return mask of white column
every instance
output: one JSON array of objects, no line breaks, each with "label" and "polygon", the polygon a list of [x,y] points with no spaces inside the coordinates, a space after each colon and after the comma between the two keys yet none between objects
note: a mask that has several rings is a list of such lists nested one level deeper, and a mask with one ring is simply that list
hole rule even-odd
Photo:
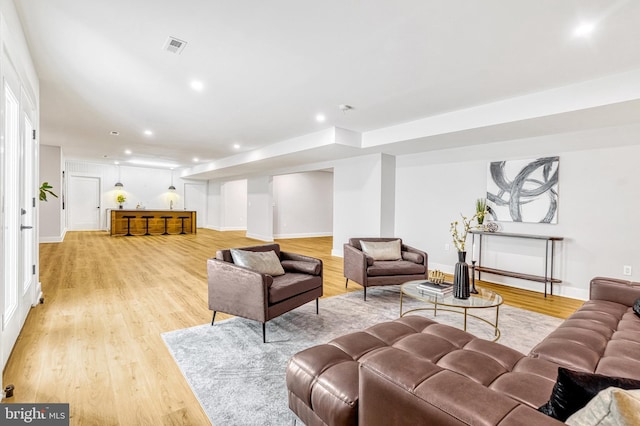
[{"label": "white column", "polygon": [[272,177],[270,176],[257,177],[249,178],[247,182],[247,237],[269,242],[273,240],[273,208]]},{"label": "white column", "polygon": [[395,157],[383,154],[373,154],[365,156],[338,161],[334,167],[334,197],[333,255],[342,256],[343,246],[351,237],[394,237],[395,205]]}]

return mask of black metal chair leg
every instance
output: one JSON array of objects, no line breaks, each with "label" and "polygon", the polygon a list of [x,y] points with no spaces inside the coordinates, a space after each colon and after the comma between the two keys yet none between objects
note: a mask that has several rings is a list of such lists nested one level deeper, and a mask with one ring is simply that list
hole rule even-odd
[{"label": "black metal chair leg", "polygon": [[347,288],[348,284],[348,279],[349,281],[348,277],[345,282],[345,288]]},{"label": "black metal chair leg", "polygon": [[316,298],[316,314],[319,314],[319,298]]},{"label": "black metal chair leg", "polygon": [[213,326],[216,314],[216,311],[213,311],[213,316],[211,324]]},{"label": "black metal chair leg", "polygon": [[362,288],[364,288],[364,301],[366,301],[366,286]]},{"label": "black metal chair leg", "polygon": [[164,233],[163,231],[162,235],[169,235],[168,230],[168,222],[167,224],[168,219],[173,218],[170,216],[161,216],[162,219],[164,219]]},{"label": "black metal chair leg", "polygon": [[266,343],[266,323],[262,323],[263,340],[263,343]]}]

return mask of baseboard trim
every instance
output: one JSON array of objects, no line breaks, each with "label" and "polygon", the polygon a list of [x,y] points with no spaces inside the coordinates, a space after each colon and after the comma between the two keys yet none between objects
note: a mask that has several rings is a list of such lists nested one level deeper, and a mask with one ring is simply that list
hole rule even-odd
[{"label": "baseboard trim", "polygon": [[256,234],[250,233],[246,233],[246,237],[266,242],[273,242],[273,237],[271,236]]},{"label": "baseboard trim", "polygon": [[34,307],[35,307],[40,304],[40,300],[44,299],[43,298],[43,294],[41,284],[41,282],[38,282],[36,286],[35,293],[36,291],[37,297],[32,302],[31,306]]},{"label": "baseboard trim", "polygon": [[207,225],[204,228],[222,232],[227,231],[246,231],[247,227],[224,227]]},{"label": "baseboard trim", "polygon": [[59,243],[63,242],[66,235],[66,230],[65,228],[62,235],[53,237],[39,237],[39,243]]},{"label": "baseboard trim", "polygon": [[319,233],[305,233],[283,234],[274,234],[274,238],[277,239],[286,239],[305,238],[324,237],[331,236],[334,234],[331,232],[323,232]]}]

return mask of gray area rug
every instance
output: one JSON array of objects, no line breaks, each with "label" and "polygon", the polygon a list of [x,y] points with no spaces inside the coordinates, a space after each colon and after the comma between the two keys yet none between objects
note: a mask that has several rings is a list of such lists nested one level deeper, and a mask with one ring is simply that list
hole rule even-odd
[{"label": "gray area rug", "polygon": [[[358,331],[383,321],[399,318],[399,287],[369,288],[366,303],[360,291],[320,300],[320,315],[315,314],[315,303],[309,303],[267,323],[267,344],[262,343],[261,323],[240,318],[234,318],[210,324],[164,333],[162,337],[213,425],[288,425],[294,417],[288,408],[285,380],[285,370],[288,359],[296,353],[311,346],[327,342],[346,333]],[[501,332],[499,343],[526,353],[561,323],[560,319],[504,305],[500,309],[499,325]],[[493,339],[493,329],[480,321],[470,318],[467,331],[481,338]],[[463,328],[463,316],[457,313],[439,311],[436,320],[441,323]],[[426,304],[404,297],[404,310],[421,307]],[[495,309],[481,309],[472,311],[493,321]],[[433,318],[431,310],[418,313]]]}]

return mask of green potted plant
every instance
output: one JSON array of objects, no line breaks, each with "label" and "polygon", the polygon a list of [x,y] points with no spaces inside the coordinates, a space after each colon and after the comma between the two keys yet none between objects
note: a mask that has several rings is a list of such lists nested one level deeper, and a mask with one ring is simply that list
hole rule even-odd
[{"label": "green potted plant", "polygon": [[116,201],[119,205],[119,209],[123,209],[123,204],[126,200],[126,197],[123,195],[125,194],[118,194],[116,198]]},{"label": "green potted plant", "polygon": [[478,198],[476,201],[476,216],[478,225],[482,225],[484,221],[485,216],[487,213],[487,202],[486,198]]},{"label": "green potted plant", "polygon": [[47,194],[51,195],[57,198],[59,197],[53,192],[51,190],[53,187],[46,182],[43,182],[39,189],[39,200],[47,202]]}]

